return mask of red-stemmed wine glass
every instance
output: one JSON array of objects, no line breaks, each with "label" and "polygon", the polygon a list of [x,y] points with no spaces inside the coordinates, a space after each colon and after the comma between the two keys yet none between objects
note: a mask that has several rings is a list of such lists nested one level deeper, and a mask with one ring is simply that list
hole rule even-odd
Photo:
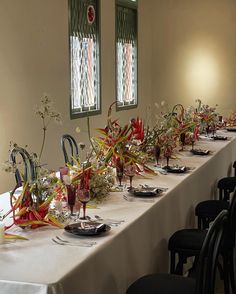
[{"label": "red-stemmed wine glass", "polygon": [[85,220],[86,218],[86,205],[90,200],[90,191],[87,189],[81,189],[79,190],[78,191],[78,197],[79,201],[83,204],[83,216],[79,218]]},{"label": "red-stemmed wine glass", "polygon": [[156,160],[156,166],[159,166],[159,162],[161,151],[161,150],[160,146],[156,144],[154,147],[154,156]]},{"label": "red-stemmed wine glass", "polygon": [[124,173],[124,167],[123,163],[119,161],[116,166],[116,171],[117,177],[119,181],[119,185],[121,188],[122,184],[122,181]]},{"label": "red-stemmed wine glass", "polygon": [[132,180],[136,173],[136,166],[133,164],[129,164],[125,166],[125,173],[129,178],[130,182],[130,186],[129,189],[132,189]]},{"label": "red-stemmed wine glass", "polygon": [[69,169],[67,166],[64,166],[59,168],[60,178],[61,182],[63,182],[63,177],[66,175],[68,175]]},{"label": "red-stemmed wine glass", "polygon": [[76,197],[77,187],[76,185],[70,184],[71,185],[66,185],[67,195],[67,202],[70,208],[71,213],[71,217],[73,214],[73,209],[76,201]]},{"label": "red-stemmed wine glass", "polygon": [[180,134],[180,137],[181,147],[180,151],[183,151],[185,146],[186,133],[184,132]]}]

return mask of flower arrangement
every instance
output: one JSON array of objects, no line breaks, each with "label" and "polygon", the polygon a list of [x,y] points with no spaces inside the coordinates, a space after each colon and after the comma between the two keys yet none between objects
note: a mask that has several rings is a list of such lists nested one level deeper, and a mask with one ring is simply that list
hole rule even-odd
[{"label": "flower arrangement", "polygon": [[[153,131],[153,135],[155,139],[154,144],[154,155],[157,161],[161,154],[167,158],[167,166],[170,159],[173,155],[175,150],[180,140],[183,146],[184,145],[188,132],[192,129],[195,124],[191,118],[190,120],[190,116],[186,114],[184,107],[180,104],[175,104],[170,112],[166,106],[166,103],[162,102],[161,106],[165,106],[165,109],[162,109],[160,113],[156,115],[157,121],[156,125],[154,127]],[[160,107],[158,104],[156,106],[159,111]]]},{"label": "flower arrangement", "polygon": [[231,113],[228,117],[224,119],[224,121],[228,127],[236,126],[236,111],[235,111]]},{"label": "flower arrangement", "polygon": [[[44,147],[46,138],[46,132],[49,125],[52,120],[59,122],[61,121],[60,114],[53,109],[52,100],[45,94],[41,100],[41,105],[37,108],[35,113],[42,119],[43,131],[43,138],[39,156],[35,153],[29,154],[25,148],[20,147],[15,143],[10,145],[10,159],[4,164],[4,170],[13,173],[15,173],[17,181],[17,185],[10,194],[10,200],[11,208],[9,212],[4,215],[4,219],[8,215],[12,213],[13,217],[13,224],[17,225],[23,228],[27,227],[34,228],[38,227],[38,226],[51,224],[60,227],[61,225],[49,212],[49,206],[55,195],[54,187],[57,182],[57,178],[46,169],[40,162]],[[22,185],[23,187],[22,191],[19,197],[15,196],[16,189]],[[17,153],[21,155],[23,162],[16,162]],[[23,164],[24,170],[24,176],[20,172],[20,166]]]},{"label": "flower arrangement", "polygon": [[210,129],[215,129],[218,121],[218,114],[216,111],[216,107],[219,105],[217,105],[214,107],[208,106],[210,105],[203,104],[201,100],[197,98],[196,103],[198,104],[195,113],[198,118],[199,118],[201,130],[202,131],[205,129],[206,132],[208,133]]},{"label": "flower arrangement", "polygon": [[115,103],[112,103],[108,111],[108,115],[107,126],[103,129],[97,129],[101,136],[93,138],[97,147],[96,156],[101,159],[106,166],[114,167],[116,168],[123,169],[125,165],[130,164],[134,164],[136,167],[136,172],[139,173],[143,172],[147,172],[154,173],[151,169],[147,167],[146,163],[148,158],[146,153],[142,151],[142,147],[144,142],[144,129],[143,122],[140,118],[133,119],[127,124],[122,127],[117,120],[112,121],[111,117],[112,107]]},{"label": "flower arrangement", "polygon": [[105,171],[105,169],[100,173],[99,173],[96,171],[93,172],[90,179],[89,184],[89,188],[91,195],[91,199],[97,201],[95,202],[100,202],[102,201],[108,196],[111,189],[115,182],[114,179],[114,177],[112,169],[108,167]]},{"label": "flower arrangement", "polygon": [[165,132],[161,133],[158,137],[157,141],[157,145],[160,146],[161,150],[161,153],[163,153],[163,155],[167,160],[167,167],[169,164],[169,160],[172,156],[176,147],[177,147],[177,136],[176,132],[174,128],[170,128]]}]

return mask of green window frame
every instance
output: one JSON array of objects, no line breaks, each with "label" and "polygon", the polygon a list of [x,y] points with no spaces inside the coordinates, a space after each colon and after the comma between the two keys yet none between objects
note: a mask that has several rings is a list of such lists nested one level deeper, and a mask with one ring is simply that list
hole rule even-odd
[{"label": "green window frame", "polygon": [[127,0],[117,0],[116,3],[116,92],[117,110],[120,110],[134,108],[138,106],[138,5],[137,1]]},{"label": "green window frame", "polygon": [[69,14],[69,37],[70,59],[70,115],[72,119],[85,116],[94,115],[101,113],[100,72],[100,39],[99,0],[68,0]]}]

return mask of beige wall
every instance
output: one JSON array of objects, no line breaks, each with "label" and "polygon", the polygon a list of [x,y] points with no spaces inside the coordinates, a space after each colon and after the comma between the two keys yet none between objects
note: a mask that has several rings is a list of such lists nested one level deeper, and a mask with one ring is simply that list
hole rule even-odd
[{"label": "beige wall", "polygon": [[[0,0],[0,132],[1,136],[0,151],[0,163],[8,159],[8,151],[9,141],[14,141],[23,146],[28,144],[29,150],[39,152],[41,141],[41,128],[39,120],[32,111],[45,91],[53,97],[57,109],[62,113],[63,125],[59,126],[53,124],[49,127],[44,156],[42,161],[47,162],[49,167],[56,169],[64,163],[59,143],[60,138],[63,133],[70,133],[77,138],[78,142],[83,141],[87,142],[86,119],[69,120],[69,84],[68,21],[67,0]],[[101,0],[101,47],[102,70],[101,74],[102,82],[102,114],[90,119],[92,128],[105,125],[106,115],[109,106],[115,99],[115,68],[114,63],[115,59],[114,44],[115,29],[114,18],[114,0]],[[143,115],[147,105],[151,103],[151,81],[150,77],[151,67],[151,50],[150,43],[151,39],[149,12],[149,0],[140,0],[139,43],[139,105],[138,109],[114,113],[114,117],[122,117],[123,123],[136,114]],[[10,189],[14,183],[13,176],[0,171],[0,193]],[[80,136],[75,133],[76,125],[82,129]]]},{"label": "beige wall", "polygon": [[[132,110],[114,113],[114,117],[119,117],[123,123],[136,114],[147,117],[146,109],[156,101],[167,100],[170,105],[179,102],[185,105],[194,104],[195,98],[201,98],[204,102],[212,104],[218,103],[220,111],[226,113],[231,109],[236,109],[235,95],[236,91],[236,0],[139,0],[139,108]],[[69,84],[68,21],[67,0],[0,0],[0,132],[1,136],[0,153],[0,163],[8,158],[8,148],[10,139],[21,145],[28,145],[30,150],[39,152],[41,141],[41,129],[40,122],[34,115],[33,110],[44,92],[48,93],[54,98],[57,109],[63,114],[63,126],[51,125],[49,129],[43,161],[48,163],[48,167],[57,169],[63,162],[59,141],[62,134],[68,132],[75,136],[77,140],[87,142],[86,119],[69,120]],[[102,91],[103,113],[91,119],[92,130],[98,126],[104,126],[108,107],[115,98],[114,8],[115,0],[101,0],[101,29]],[[0,193],[10,189],[14,181],[12,176],[0,171]],[[79,136],[75,132],[76,125],[83,130]]]},{"label": "beige wall", "polygon": [[200,98],[205,102],[213,105],[217,103],[221,112],[226,113],[231,109],[236,109],[236,18],[236,0],[152,0],[153,10],[152,24],[153,44],[152,91],[154,100],[167,100],[171,106],[177,102],[183,103],[184,105],[195,104],[195,99]]}]

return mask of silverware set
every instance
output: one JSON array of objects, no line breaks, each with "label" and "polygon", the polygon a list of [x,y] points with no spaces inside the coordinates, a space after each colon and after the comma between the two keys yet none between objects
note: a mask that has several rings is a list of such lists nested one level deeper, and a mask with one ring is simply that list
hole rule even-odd
[{"label": "silverware set", "polygon": [[76,240],[70,241],[72,240],[66,240],[58,236],[55,236],[55,238],[52,238],[52,241],[58,245],[69,246],[87,247],[91,247],[97,244],[98,243],[94,241],[82,240]]},{"label": "silverware set", "polygon": [[111,219],[107,218],[101,218],[100,216],[96,215],[95,215],[93,220],[92,218],[88,216],[85,218],[89,221],[96,221],[104,223],[111,226],[117,226],[124,222],[124,220]]},{"label": "silverware set", "polygon": [[145,199],[132,196],[124,195],[123,196],[123,197],[126,201],[131,202],[140,202],[151,203],[155,202],[155,199],[151,198]]}]

